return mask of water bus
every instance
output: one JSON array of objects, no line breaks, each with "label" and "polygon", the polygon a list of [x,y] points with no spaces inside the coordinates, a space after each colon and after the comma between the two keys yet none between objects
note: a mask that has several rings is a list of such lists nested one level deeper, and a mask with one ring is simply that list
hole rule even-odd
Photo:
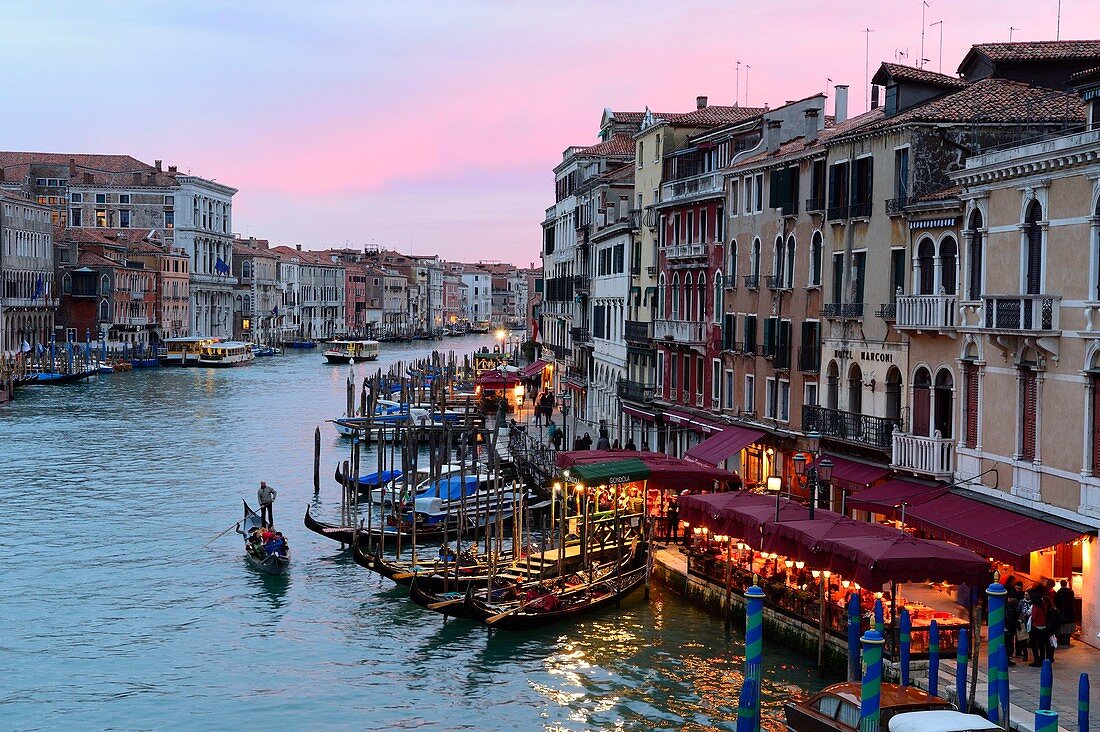
[{"label": "water bus", "polygon": [[251,344],[237,341],[226,341],[213,343],[203,346],[199,354],[198,365],[212,367],[229,367],[248,365],[256,358],[251,348]]},{"label": "water bus", "polygon": [[189,364],[198,364],[203,347],[222,341],[219,337],[199,336],[168,338],[161,341],[161,346],[158,350],[158,356],[161,363],[167,365],[185,366]]},{"label": "water bus", "polygon": [[379,357],[379,342],[372,340],[337,340],[329,343],[323,354],[329,363],[346,364],[353,361],[373,361]]}]

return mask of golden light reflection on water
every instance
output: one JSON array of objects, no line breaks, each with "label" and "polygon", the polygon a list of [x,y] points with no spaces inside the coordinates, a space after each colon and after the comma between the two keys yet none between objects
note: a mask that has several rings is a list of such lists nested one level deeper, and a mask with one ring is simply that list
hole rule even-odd
[{"label": "golden light reflection on water", "polygon": [[[669,730],[728,730],[735,724],[738,697],[743,677],[743,641],[739,633],[726,637],[721,620],[705,614],[656,587],[647,606],[635,598],[619,614],[603,614],[569,628],[556,638],[557,651],[546,655],[543,665],[547,677],[530,680],[531,688],[545,698],[548,706],[542,715],[547,732],[570,732],[593,729]],[[811,661],[770,643],[765,649],[767,666],[762,687],[764,730],[782,730],[782,705],[786,700],[822,686],[813,672]]]}]

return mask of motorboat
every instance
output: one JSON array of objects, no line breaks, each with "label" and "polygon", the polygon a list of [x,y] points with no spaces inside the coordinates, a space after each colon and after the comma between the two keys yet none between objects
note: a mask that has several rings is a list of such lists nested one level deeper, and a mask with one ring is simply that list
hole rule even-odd
[{"label": "motorboat", "polygon": [[162,340],[158,353],[160,363],[167,365],[185,366],[189,364],[197,364],[203,347],[221,341],[218,337],[195,336],[185,337],[169,338]]},{"label": "motorboat", "polygon": [[[803,700],[787,702],[784,706],[787,732],[819,732],[833,730],[840,732],[854,732],[859,731],[861,695],[861,682],[843,682],[830,686]],[[931,695],[913,686],[903,686],[883,682],[880,688],[880,730],[894,729],[892,725],[888,726],[895,715],[912,712],[924,712],[930,710],[954,710],[953,705],[945,699]]]},{"label": "motorboat", "polygon": [[248,365],[254,361],[255,356],[251,349],[251,344],[235,341],[226,341],[208,344],[202,347],[198,361],[199,366],[222,368]]},{"label": "motorboat", "polygon": [[998,731],[1003,728],[976,714],[968,714],[953,710],[930,710],[899,713],[889,720],[888,727],[889,732],[989,732]]},{"label": "motorboat", "polygon": [[328,363],[345,364],[357,361],[370,361],[377,360],[380,353],[379,342],[374,340],[336,340],[329,343],[323,353]]}]

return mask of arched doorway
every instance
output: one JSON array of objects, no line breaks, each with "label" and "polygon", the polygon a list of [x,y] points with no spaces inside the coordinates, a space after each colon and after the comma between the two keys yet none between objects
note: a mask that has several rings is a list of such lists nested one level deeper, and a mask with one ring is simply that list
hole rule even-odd
[{"label": "arched doorway", "polygon": [[891,366],[887,373],[885,384],[885,413],[887,418],[894,419],[900,419],[901,413],[901,384],[902,380],[900,370],[895,366]]},{"label": "arched doorway", "polygon": [[931,239],[923,238],[918,245],[917,256],[917,264],[919,271],[918,285],[919,289],[918,294],[923,295],[935,294],[935,248]]},{"label": "arched doorway", "polygon": [[934,401],[934,430],[941,438],[950,438],[953,433],[953,377],[950,371],[945,368],[937,372],[933,397]]},{"label": "arched doorway", "polygon": [[839,408],[839,370],[836,362],[831,360],[827,368],[826,385],[826,404],[829,409],[835,410]]},{"label": "arched doorway", "polygon": [[861,368],[858,364],[852,364],[848,374],[848,411],[857,414],[862,414],[862,396],[863,380]]},{"label": "arched doorway", "polygon": [[931,375],[927,368],[922,366],[914,373],[913,380],[912,415],[912,434],[920,436],[930,436],[930,409],[931,387]]},{"label": "arched doorway", "polygon": [[955,295],[957,286],[957,273],[958,251],[957,243],[953,237],[946,237],[940,245],[941,288],[946,295]]}]

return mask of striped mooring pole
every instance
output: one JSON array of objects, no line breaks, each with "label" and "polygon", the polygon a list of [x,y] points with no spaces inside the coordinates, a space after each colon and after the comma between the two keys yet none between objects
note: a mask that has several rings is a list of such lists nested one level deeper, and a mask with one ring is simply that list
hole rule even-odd
[{"label": "striped mooring pole", "polygon": [[1058,713],[1050,710],[1036,710],[1035,715],[1035,724],[1034,726],[1035,732],[1057,732],[1058,728]]},{"label": "striped mooring pole", "polygon": [[861,691],[860,721],[859,732],[879,732],[880,726],[881,689],[882,677],[882,655],[884,640],[881,634],[872,628],[861,639],[863,650],[863,673]]},{"label": "striped mooring pole", "polygon": [[1003,723],[1007,710],[1007,698],[1004,698],[1007,685],[1007,673],[1002,678],[1002,667],[1007,671],[1004,640],[1006,591],[995,574],[994,581],[986,590],[988,601],[988,629],[987,652],[988,675],[987,714],[990,721],[999,724]]},{"label": "striped mooring pole", "polygon": [[848,634],[848,681],[856,681],[860,679],[860,644],[861,622],[861,611],[859,594],[854,592],[849,596],[848,605],[847,630]]},{"label": "striped mooring pole", "polygon": [[1090,695],[1090,687],[1088,673],[1081,673],[1079,678],[1078,697],[1078,724],[1079,732],[1089,732]]},{"label": "striped mooring pole", "polygon": [[928,693],[933,696],[938,696],[939,667],[939,634],[938,623],[934,619],[930,621],[929,632],[929,659],[928,682]]},{"label": "striped mooring pole", "polygon": [[1052,661],[1044,658],[1040,672],[1039,710],[1050,710],[1052,701],[1053,674]]},{"label": "striped mooring pole", "polygon": [[741,732],[757,732],[760,728],[760,691],[762,660],[762,617],[765,595],[762,589],[756,585],[754,577],[754,584],[745,591],[746,602],[745,669],[744,680],[738,705],[736,731]]},{"label": "striped mooring pole", "polygon": [[885,629],[883,604],[881,598],[876,598],[873,606],[874,628],[880,635],[884,635]]},{"label": "striped mooring pole", "polygon": [[960,712],[966,713],[968,708],[967,687],[967,680],[970,644],[969,632],[968,628],[961,628],[958,634],[956,681],[956,704]]},{"label": "striped mooring pole", "polygon": [[900,661],[901,667],[900,672],[901,686],[910,686],[911,635],[911,618],[908,610],[904,608],[900,611]]}]

